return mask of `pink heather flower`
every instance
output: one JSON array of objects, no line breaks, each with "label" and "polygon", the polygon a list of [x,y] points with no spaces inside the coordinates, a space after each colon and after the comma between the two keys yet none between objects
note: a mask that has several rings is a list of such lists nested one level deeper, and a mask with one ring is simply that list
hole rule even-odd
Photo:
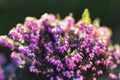
[{"label": "pink heather flower", "polygon": [[39,72],[37,68],[34,67],[36,66],[30,66],[29,70],[30,68],[30,72],[33,72],[38,74]]},{"label": "pink heather flower", "polygon": [[117,79],[117,76],[115,74],[111,73],[109,73],[109,77],[114,80],[115,79]]},{"label": "pink heather flower", "polygon": [[94,76],[93,80],[97,80]]},{"label": "pink heather flower", "polygon": [[22,68],[23,68],[23,67],[25,64],[26,63],[24,59],[23,60],[23,55],[19,53],[13,52],[11,54],[11,59],[12,57],[13,61],[15,64],[16,65]]},{"label": "pink heather flower", "polygon": [[73,27],[75,23],[75,20],[72,18],[74,17],[68,16],[66,18],[65,16],[65,20],[64,18],[60,23],[61,26],[60,26],[63,30],[67,32],[73,30]]},{"label": "pink heather flower", "polygon": [[74,76],[74,72],[72,71],[63,71],[63,73],[61,73],[69,79]]},{"label": "pink heather flower", "polygon": [[74,69],[76,65],[73,58],[70,58],[67,56],[66,55],[65,62],[68,68],[74,70]]},{"label": "pink heather flower", "polygon": [[[27,32],[26,28],[21,24],[17,24],[16,26],[16,30],[14,30],[14,28],[11,30],[14,31],[16,31],[20,33],[21,34],[23,34]],[[9,34],[11,32],[10,30]]]},{"label": "pink heather flower", "polygon": [[110,70],[113,70],[117,68],[117,64],[112,64],[110,68],[112,69]]},{"label": "pink heather flower", "polygon": [[96,63],[98,65],[102,62],[99,60],[97,60]]},{"label": "pink heather flower", "polygon": [[81,72],[82,71],[78,70],[76,72],[77,77],[79,77]]},{"label": "pink heather flower", "polygon": [[98,75],[102,75],[103,73],[102,69],[101,71],[100,69],[97,73]]},{"label": "pink heather flower", "polygon": [[75,62],[78,63],[82,61],[83,57],[79,54],[74,54],[74,56],[72,57]]},{"label": "pink heather flower", "polygon": [[73,78],[73,80],[84,80],[84,78],[85,77],[81,76],[78,78]]},{"label": "pink heather flower", "polygon": [[92,71],[96,71],[96,68],[94,67],[92,67]]},{"label": "pink heather flower", "polygon": [[13,28],[9,33],[9,34],[14,40],[18,41],[22,41],[23,37],[21,33],[18,33],[17,29],[16,31],[15,28]]},{"label": "pink heather flower", "polygon": [[52,14],[45,13],[45,14],[41,16],[41,20],[44,21],[48,20],[49,23],[50,21],[50,23],[55,21],[56,17]]},{"label": "pink heather flower", "polygon": [[24,25],[27,30],[27,32],[30,32],[30,30],[35,31],[39,30],[37,23],[37,19],[31,17],[27,17],[25,23],[24,21]]},{"label": "pink heather flower", "polygon": [[98,28],[94,29],[95,31],[94,35],[97,37],[103,36],[105,40],[109,40],[111,36],[111,32],[110,29],[109,29],[106,27],[96,27]]},{"label": "pink heather flower", "polygon": [[56,80],[64,80],[62,79],[58,76],[56,76]]},{"label": "pink heather flower", "polygon": [[89,70],[91,68],[92,64],[86,64],[86,66]]},{"label": "pink heather flower", "polygon": [[87,72],[87,66],[84,66],[84,64],[81,68],[81,70],[83,70]]},{"label": "pink heather flower", "polygon": [[11,48],[11,49],[14,48],[14,41],[6,36],[0,36],[0,44],[3,46]]}]

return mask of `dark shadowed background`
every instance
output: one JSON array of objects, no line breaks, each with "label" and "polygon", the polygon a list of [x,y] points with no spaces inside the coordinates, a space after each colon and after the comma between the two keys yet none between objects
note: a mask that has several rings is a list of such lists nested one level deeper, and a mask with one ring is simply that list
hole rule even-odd
[{"label": "dark shadowed background", "polygon": [[35,18],[40,18],[41,15],[45,13],[49,13],[58,14],[58,13],[60,14],[62,18],[66,16],[71,12],[73,13],[76,20],[76,21],[80,19],[82,13],[85,8],[88,8],[90,12],[92,20],[98,17],[101,19],[101,25],[105,25],[111,28],[112,28],[113,34],[112,39],[114,43],[120,43],[120,24],[120,0],[0,0],[0,35],[3,34],[7,34],[9,30],[13,27],[18,23],[23,23],[25,18],[25,17],[30,16],[37,17]]}]

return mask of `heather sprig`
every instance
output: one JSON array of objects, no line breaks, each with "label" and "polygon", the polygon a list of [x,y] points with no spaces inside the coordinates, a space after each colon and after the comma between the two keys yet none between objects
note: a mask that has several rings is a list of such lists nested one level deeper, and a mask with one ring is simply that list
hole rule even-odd
[{"label": "heather sprig", "polygon": [[17,24],[14,28],[10,30],[9,34],[4,36],[0,36],[0,44],[3,46],[8,47],[13,51],[11,55],[11,57],[17,59],[18,65],[18,66],[27,64],[29,61],[30,65],[29,68],[31,72],[45,76],[44,78],[48,80],[96,80],[102,76],[106,74],[109,74],[110,78],[115,79],[120,78],[115,75],[109,71],[113,70],[120,62],[120,50],[119,46],[115,47],[110,43],[111,34],[111,30],[109,28],[105,27],[101,27],[98,20],[95,20],[92,24],[92,22],[89,15],[89,12],[86,8],[82,16],[82,19],[76,23],[75,24],[75,20],[72,16],[68,16],[61,20],[54,15],[52,14],[48,14],[46,13],[42,15],[40,19],[37,19],[32,17],[28,17],[26,18],[24,23],[22,24]]}]

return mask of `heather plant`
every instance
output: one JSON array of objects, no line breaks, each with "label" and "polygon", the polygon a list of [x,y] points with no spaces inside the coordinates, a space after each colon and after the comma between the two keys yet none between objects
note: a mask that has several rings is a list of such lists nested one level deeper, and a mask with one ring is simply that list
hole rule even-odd
[{"label": "heather plant", "polygon": [[9,34],[7,35],[0,36],[0,42],[1,46],[4,46],[10,48],[12,52],[11,55],[12,58],[17,60],[17,65],[22,68],[27,64],[29,64],[29,70],[37,75],[41,75],[43,80],[98,80],[104,75],[108,76],[111,79],[120,79],[120,73],[116,70],[119,66],[120,62],[120,49],[119,45],[117,45],[113,46],[112,44],[111,37],[112,33],[110,29],[104,26],[100,26],[99,21],[98,19],[92,22],[90,18],[89,13],[87,9],[85,9],[81,19],[76,23],[75,24],[75,19],[70,15],[62,19],[52,14],[48,14],[46,13],[42,15],[40,19],[37,19],[32,17],[28,17],[26,18],[24,23],[22,24],[17,24],[14,28],[10,30]]}]

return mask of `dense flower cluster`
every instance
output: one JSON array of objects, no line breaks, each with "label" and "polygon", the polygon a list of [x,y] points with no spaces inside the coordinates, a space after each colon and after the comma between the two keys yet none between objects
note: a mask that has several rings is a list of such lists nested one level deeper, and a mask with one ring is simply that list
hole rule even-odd
[{"label": "dense flower cluster", "polygon": [[108,49],[107,53],[109,56],[110,63],[109,66],[109,77],[114,80],[116,80],[120,79],[120,49],[119,45],[115,45],[113,48],[113,46],[109,46]]},{"label": "dense flower cluster", "polygon": [[109,28],[100,26],[98,20],[95,20],[92,24],[90,19],[88,10],[86,9],[84,12],[80,21],[76,23],[75,22],[74,18],[72,16],[68,16],[61,20],[54,15],[45,13],[47,14],[42,15],[40,19],[38,19],[31,17],[27,17],[24,23],[25,24],[17,24],[16,27],[11,30],[10,31],[8,36],[0,36],[0,44],[4,46],[8,47],[13,51],[11,55],[12,58],[16,58],[19,66],[23,65],[21,66],[23,67],[28,61],[30,64],[30,72],[34,72],[34,73],[43,75],[45,79],[50,80],[97,80],[102,76],[108,73],[110,78],[112,79],[116,79],[120,78],[120,74],[119,72],[116,76],[112,71],[112,70],[116,69],[118,65],[119,63],[120,65],[120,47],[118,46],[112,46],[112,44],[110,40],[111,36],[111,31]]}]

